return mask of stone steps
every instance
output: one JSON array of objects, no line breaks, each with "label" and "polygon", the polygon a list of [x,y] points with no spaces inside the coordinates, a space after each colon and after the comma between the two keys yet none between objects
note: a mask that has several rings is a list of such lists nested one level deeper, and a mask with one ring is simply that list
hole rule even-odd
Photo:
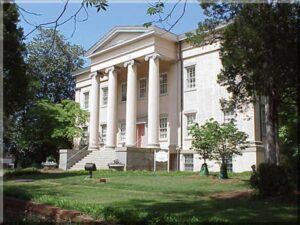
[{"label": "stone steps", "polygon": [[113,150],[97,150],[93,151],[85,157],[84,158],[80,160],[71,167],[70,170],[84,170],[84,167],[86,163],[95,163],[97,170],[100,169],[108,169],[108,168],[107,164],[113,162],[116,158],[116,152]]}]

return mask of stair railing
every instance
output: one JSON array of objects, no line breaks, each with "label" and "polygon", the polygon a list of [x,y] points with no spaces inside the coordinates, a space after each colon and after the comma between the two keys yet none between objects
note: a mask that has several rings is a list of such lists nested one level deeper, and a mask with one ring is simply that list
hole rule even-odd
[{"label": "stair railing", "polygon": [[80,149],[73,155],[67,159],[67,169],[71,168],[74,165],[81,159],[85,157],[90,151],[88,151],[88,145],[85,146]]}]

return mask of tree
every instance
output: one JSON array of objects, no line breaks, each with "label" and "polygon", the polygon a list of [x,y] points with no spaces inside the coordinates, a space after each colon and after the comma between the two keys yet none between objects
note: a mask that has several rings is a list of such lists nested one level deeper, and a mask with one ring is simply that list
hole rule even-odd
[{"label": "tree", "polygon": [[219,124],[216,120],[211,119],[200,127],[197,124],[193,126],[192,131],[193,138],[192,145],[195,150],[198,151],[201,156],[206,159],[213,159],[218,161],[221,163],[220,172],[220,178],[228,179],[227,170],[227,161],[236,155],[242,155],[242,150],[247,148],[247,142],[246,140],[248,136],[243,132],[238,130],[233,122]]},{"label": "tree", "polygon": [[193,139],[192,140],[192,145],[191,149],[197,151],[200,156],[204,161],[203,165],[202,163],[200,174],[208,176],[209,174],[208,168],[206,162],[206,160],[212,160],[213,158],[212,151],[213,153],[214,145],[214,134],[211,133],[214,129],[215,124],[213,123],[205,123],[204,125],[200,126],[197,124],[193,125],[191,129],[190,133]]},{"label": "tree", "polygon": [[30,90],[31,80],[30,76],[26,72],[27,66],[24,60],[26,50],[25,45],[23,42],[23,29],[16,24],[19,22],[19,15],[17,9],[16,4],[12,3],[3,3],[3,55],[4,56],[3,63],[3,99],[4,101],[3,108],[4,146],[5,151],[13,147],[14,137],[14,133],[16,129],[16,121],[18,117],[18,113],[23,110],[31,93]]},{"label": "tree", "polygon": [[[223,66],[222,70],[218,77],[218,81],[221,85],[225,86],[232,95],[232,101],[239,110],[244,104],[256,102],[259,96],[265,96],[266,118],[266,150],[267,162],[274,164],[279,163],[279,148],[280,144],[278,135],[279,131],[279,114],[281,109],[290,102],[289,99],[294,99],[297,104],[297,109],[299,112],[299,102],[297,91],[299,89],[298,70],[299,19],[299,3],[289,4],[281,4],[276,1],[269,1],[263,4],[237,4],[215,1],[208,3],[203,2],[201,5],[204,10],[204,14],[209,18],[200,24],[196,32],[188,34],[189,41],[195,45],[201,45],[205,43],[211,43],[217,40],[221,42],[220,56]],[[217,27],[225,23],[228,23],[221,31]]]},{"label": "tree", "polygon": [[40,163],[45,160],[47,156],[54,155],[57,159],[58,155],[58,150],[61,148],[66,148],[68,149],[73,147],[73,138],[81,136],[83,131],[82,128],[85,124],[88,118],[88,112],[81,109],[79,104],[71,100],[64,100],[60,103],[53,103],[48,100],[40,100],[36,106],[32,107],[26,115],[25,124],[21,127],[17,137],[18,158],[21,162],[22,166],[27,166],[33,163]]},{"label": "tree", "polygon": [[[82,47],[77,45],[73,45],[69,42],[65,42],[63,35],[60,34],[52,29],[39,29],[39,34],[27,45],[28,55],[26,60],[28,64],[28,73],[35,77],[37,84],[37,88],[35,92],[35,100],[47,99],[53,102],[57,103],[65,99],[73,99],[75,91],[75,81],[70,73],[82,67],[85,61],[81,57],[84,51]],[[53,35],[56,37],[53,45],[51,48]]]}]

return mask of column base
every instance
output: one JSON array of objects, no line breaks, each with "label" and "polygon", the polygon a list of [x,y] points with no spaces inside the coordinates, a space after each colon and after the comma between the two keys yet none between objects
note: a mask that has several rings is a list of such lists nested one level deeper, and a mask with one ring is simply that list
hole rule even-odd
[{"label": "column base", "polygon": [[136,147],[136,145],[132,145],[129,144],[124,146],[128,147]]},{"label": "column base", "polygon": [[90,151],[99,150],[99,147],[95,146],[89,146],[88,150]]},{"label": "column base", "polygon": [[105,149],[110,149],[114,150],[116,146],[105,146]]},{"label": "column base", "polygon": [[161,144],[148,144],[147,147],[150,148],[157,148],[158,147],[159,149],[160,145]]}]

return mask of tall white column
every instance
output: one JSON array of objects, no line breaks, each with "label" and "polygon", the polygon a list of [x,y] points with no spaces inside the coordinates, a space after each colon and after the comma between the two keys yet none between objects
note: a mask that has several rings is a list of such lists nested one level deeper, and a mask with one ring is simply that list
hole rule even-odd
[{"label": "tall white column", "polygon": [[137,108],[136,110],[137,104],[137,66],[135,61],[133,60],[124,63],[124,67],[127,67],[127,87],[126,108],[126,146],[136,146],[136,116]]},{"label": "tall white column", "polygon": [[100,88],[100,82],[99,77],[97,72],[95,72],[90,74],[90,75],[92,82],[90,94],[90,99],[89,104],[90,112],[89,133],[89,150],[94,150],[99,149],[99,108]]},{"label": "tall white column", "polygon": [[155,53],[145,57],[145,61],[149,61],[149,76],[148,107],[148,146],[151,147],[159,147],[159,55]]},{"label": "tall white column", "polygon": [[105,73],[108,73],[108,98],[107,119],[107,136],[106,147],[113,148],[116,146],[116,128],[117,124],[116,120],[117,114],[117,72],[115,68],[116,67],[111,67],[107,69],[106,69]]}]

